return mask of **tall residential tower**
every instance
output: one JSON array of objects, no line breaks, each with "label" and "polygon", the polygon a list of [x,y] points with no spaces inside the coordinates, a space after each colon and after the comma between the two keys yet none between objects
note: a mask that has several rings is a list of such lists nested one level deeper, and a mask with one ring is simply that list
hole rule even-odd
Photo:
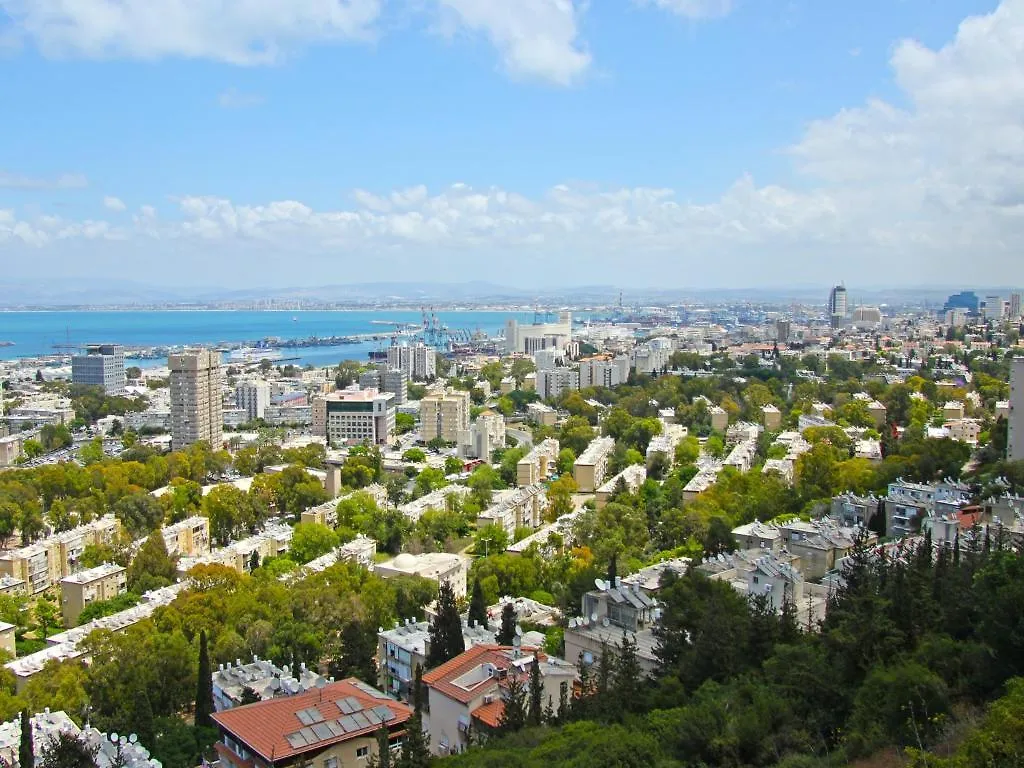
[{"label": "tall residential tower", "polygon": [[841,284],[832,288],[829,298],[828,307],[828,311],[830,322],[832,328],[838,328],[842,326],[847,314],[847,289]]},{"label": "tall residential tower", "polygon": [[219,449],[223,441],[223,428],[220,354],[209,349],[169,355],[172,448],[176,450],[200,441],[207,441],[213,449]]}]

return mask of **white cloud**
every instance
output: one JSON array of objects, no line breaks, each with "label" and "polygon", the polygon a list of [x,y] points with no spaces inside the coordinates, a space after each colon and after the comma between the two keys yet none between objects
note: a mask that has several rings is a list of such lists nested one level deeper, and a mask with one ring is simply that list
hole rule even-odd
[{"label": "white cloud", "polygon": [[69,243],[103,242],[102,253],[164,254],[183,270],[194,266],[225,280],[265,281],[267,271],[300,263],[304,271],[288,278],[291,282],[391,278],[438,280],[485,276],[542,275],[546,281],[587,282],[598,279],[635,285],[773,284],[837,279],[836,264],[855,265],[860,283],[898,284],[979,279],[1024,285],[1024,106],[1024,0],[1006,0],[994,13],[965,20],[949,44],[935,51],[909,39],[894,46],[891,63],[902,97],[898,104],[875,99],[814,122],[787,151],[795,166],[799,185],[759,184],[744,175],[713,201],[695,201],[680,192],[658,187],[602,187],[563,183],[530,198],[508,189],[455,183],[443,189],[354,190],[347,205],[322,209],[292,199],[247,206],[222,197],[182,197],[171,211],[144,210],[125,226],[3,213],[0,217],[0,248],[13,252],[41,247],[56,255]]},{"label": "white cloud", "polygon": [[733,0],[633,0],[639,5],[653,5],[660,9],[691,19],[701,19],[721,17],[729,14],[733,6]]},{"label": "white cloud", "polygon": [[59,189],[80,188],[88,186],[86,177],[80,174],[63,174],[54,178],[33,177],[24,175],[0,171],[0,188],[17,189]]},{"label": "white cloud", "polygon": [[512,77],[546,80],[559,85],[568,85],[579,79],[591,65],[591,56],[580,39],[579,22],[586,4],[575,0],[518,0],[514,2],[498,2],[494,0],[435,0],[441,15],[440,29],[449,36],[458,31],[467,31],[484,35],[499,51],[505,68]]},{"label": "white cloud", "polygon": [[0,0],[0,10],[9,16],[20,35],[36,44],[45,54],[55,56],[154,59],[166,57],[203,58],[244,65],[275,63],[292,51],[307,44],[369,39],[381,9],[381,0],[228,0],[221,2],[201,0]]},{"label": "white cloud", "polygon": [[117,197],[109,196],[104,196],[103,203],[104,207],[111,211],[118,212],[122,212],[126,210],[126,206],[124,202]]},{"label": "white cloud", "polygon": [[225,109],[243,109],[258,106],[263,104],[265,99],[262,95],[255,93],[245,93],[237,91],[235,88],[229,88],[218,94],[218,105]]}]

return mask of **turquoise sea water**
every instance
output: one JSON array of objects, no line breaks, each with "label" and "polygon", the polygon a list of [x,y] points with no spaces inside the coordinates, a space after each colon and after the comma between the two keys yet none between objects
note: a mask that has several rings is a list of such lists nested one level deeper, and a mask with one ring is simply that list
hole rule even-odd
[{"label": "turquoise sea water", "polygon": [[[370,321],[422,324],[422,314],[416,311],[56,311],[52,312],[0,312],[0,341],[14,342],[13,346],[0,347],[0,359],[56,354],[55,344],[119,343],[131,348],[141,347],[252,342],[269,337],[287,339],[391,333],[391,327]],[[387,347],[387,340],[329,347],[282,348],[283,357],[298,357],[301,364],[328,365],[344,359],[367,360],[369,352]],[[485,311],[449,311],[436,313],[438,324],[450,328],[494,334],[502,328],[507,317],[515,317],[522,322],[532,322],[532,314]]]}]

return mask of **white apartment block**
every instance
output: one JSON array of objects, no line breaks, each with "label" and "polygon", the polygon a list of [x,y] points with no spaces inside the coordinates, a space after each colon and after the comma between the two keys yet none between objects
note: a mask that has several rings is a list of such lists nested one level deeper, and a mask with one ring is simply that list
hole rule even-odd
[{"label": "white apartment block", "polygon": [[533,447],[530,452],[517,462],[517,484],[521,486],[527,486],[535,484],[547,479],[555,471],[557,459],[560,448],[558,440],[554,438],[547,438]]},{"label": "white apartment block", "polygon": [[398,369],[404,371],[408,378],[414,380],[429,380],[436,377],[436,350],[421,343],[413,345],[396,345],[389,348],[387,352],[387,366],[391,369]]},{"label": "white apartment block", "polygon": [[546,370],[537,370],[536,389],[537,393],[543,400],[558,399],[566,392],[579,389],[579,373],[573,369],[565,368],[554,368]]},{"label": "white apartment block", "polygon": [[270,385],[267,381],[260,379],[239,382],[235,388],[235,403],[237,408],[245,412],[248,421],[264,418],[267,407],[270,403],[271,395]]},{"label": "white apartment block", "polygon": [[605,481],[596,491],[596,508],[601,509],[605,506],[621,485],[630,493],[637,491],[647,478],[646,467],[642,464],[630,465],[613,477]]},{"label": "white apartment block", "polygon": [[477,520],[477,528],[492,524],[503,528],[511,539],[516,529],[521,527],[536,528],[540,525],[547,506],[545,486],[541,483],[510,490],[496,492],[494,502],[491,506],[479,513]]},{"label": "white apartment block", "polygon": [[209,350],[201,350],[190,353],[169,355],[172,447],[177,450],[203,440],[218,449],[223,442],[223,426],[221,384],[222,380],[220,353]]},{"label": "white apartment block", "polygon": [[459,455],[464,458],[477,458],[489,460],[496,449],[505,447],[506,437],[506,430],[504,417],[500,414],[488,412],[480,415],[470,426],[468,430],[459,431]]},{"label": "white apartment block", "polygon": [[394,433],[396,412],[393,393],[355,387],[318,396],[314,399],[311,409],[312,430],[314,435],[326,437],[330,445],[357,444],[361,443],[382,444],[388,443]]},{"label": "white apartment block", "polygon": [[1024,460],[1024,357],[1013,358],[1011,370],[1008,427],[1008,459],[1013,460]]},{"label": "white apartment block", "polygon": [[672,343],[670,339],[656,338],[636,346],[631,354],[632,365],[638,374],[643,373],[647,374],[660,372],[667,365],[672,352]]},{"label": "white apartment block", "polygon": [[460,433],[468,431],[470,426],[470,414],[471,400],[469,391],[448,389],[431,393],[420,400],[420,429],[421,439],[425,442],[440,438],[449,443],[458,443]]},{"label": "white apartment block", "polygon": [[579,372],[579,388],[596,387],[602,387],[611,388],[627,382],[630,368],[630,358],[624,354],[614,357],[608,355],[586,358],[580,361]]}]

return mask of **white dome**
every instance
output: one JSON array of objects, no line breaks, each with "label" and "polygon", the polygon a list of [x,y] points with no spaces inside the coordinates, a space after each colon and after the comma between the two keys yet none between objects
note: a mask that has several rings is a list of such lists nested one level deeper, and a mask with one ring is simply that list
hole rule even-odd
[{"label": "white dome", "polygon": [[395,568],[402,570],[411,570],[416,567],[417,561],[415,557],[408,553],[402,553],[395,558],[392,564]]}]

